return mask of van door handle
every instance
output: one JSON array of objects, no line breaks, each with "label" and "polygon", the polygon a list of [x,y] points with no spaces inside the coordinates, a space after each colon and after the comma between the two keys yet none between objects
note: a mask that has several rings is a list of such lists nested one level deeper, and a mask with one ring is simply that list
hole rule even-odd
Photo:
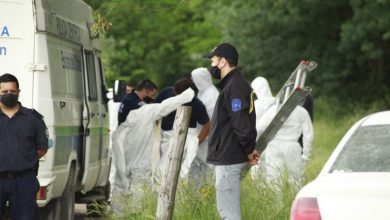
[{"label": "van door handle", "polygon": [[61,109],[65,107],[66,106],[66,102],[64,101],[60,101],[59,105],[60,103],[60,107]]},{"label": "van door handle", "polygon": [[101,114],[104,119],[106,116],[106,115],[107,114],[103,113]]},{"label": "van door handle", "polygon": [[95,113],[91,113],[91,117],[92,119],[95,115]]}]

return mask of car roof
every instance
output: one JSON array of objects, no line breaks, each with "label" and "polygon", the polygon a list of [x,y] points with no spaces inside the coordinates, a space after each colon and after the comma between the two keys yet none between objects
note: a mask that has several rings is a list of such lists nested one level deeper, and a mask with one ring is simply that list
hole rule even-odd
[{"label": "car roof", "polygon": [[366,117],[364,121],[362,122],[361,126],[365,126],[380,125],[390,124],[390,111],[382,111],[384,112],[380,112],[372,114]]}]

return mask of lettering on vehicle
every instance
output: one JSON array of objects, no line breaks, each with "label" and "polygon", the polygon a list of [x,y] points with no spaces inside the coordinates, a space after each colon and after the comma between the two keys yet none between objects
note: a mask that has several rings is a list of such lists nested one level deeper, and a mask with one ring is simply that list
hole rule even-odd
[{"label": "lettering on vehicle", "polygon": [[0,37],[10,37],[9,31],[7,26],[3,26],[5,27],[1,28],[2,31],[1,32]]},{"label": "lettering on vehicle", "polygon": [[62,51],[61,52],[61,58],[63,69],[68,69],[76,71],[81,71],[82,69],[81,57],[80,54],[75,54]]},{"label": "lettering on vehicle", "polygon": [[7,48],[2,46],[0,46],[0,56],[3,56],[7,55]]},{"label": "lettering on vehicle", "polygon": [[[0,26],[0,36],[1,38],[10,37],[10,33],[8,27],[6,26]],[[0,44],[0,56],[6,56],[7,54],[7,47],[4,46]]]},{"label": "lettering on vehicle", "polygon": [[81,38],[80,31],[79,27],[78,27],[74,24],[66,21],[58,17],[56,18],[57,30],[57,34],[62,37],[76,42],[81,42]]}]

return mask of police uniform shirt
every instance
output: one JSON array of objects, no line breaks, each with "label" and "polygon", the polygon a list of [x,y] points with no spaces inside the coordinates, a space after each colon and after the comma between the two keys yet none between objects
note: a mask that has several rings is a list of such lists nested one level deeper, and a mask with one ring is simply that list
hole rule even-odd
[{"label": "police uniform shirt", "polygon": [[162,89],[154,101],[154,103],[160,103],[166,99],[174,96],[174,91],[173,87],[164,87],[166,88]]},{"label": "police uniform shirt", "polygon": [[139,108],[144,104],[135,92],[134,89],[132,92],[126,95],[123,99],[118,111],[118,126],[123,122],[125,121],[130,111]]},{"label": "police uniform shirt", "polygon": [[[185,104],[185,106],[191,106],[192,108],[190,120],[189,125],[190,128],[196,128],[197,122],[202,125],[208,122],[209,121],[209,117],[208,116],[207,111],[203,103],[196,97],[194,97],[192,101],[188,103]],[[161,127],[162,130],[167,131],[172,130],[175,117],[176,113],[176,111],[175,111],[162,118]],[[174,95],[173,87],[169,87],[162,89],[158,96],[155,100],[154,102],[156,103],[160,103],[164,100],[168,98],[173,97]]]},{"label": "police uniform shirt", "polygon": [[35,168],[36,164],[38,161],[38,156],[37,149],[48,149],[48,142],[47,129],[42,116],[34,110],[26,108],[21,106],[19,111],[17,112],[10,118],[2,112],[0,110],[0,172],[9,171],[21,171]]}]

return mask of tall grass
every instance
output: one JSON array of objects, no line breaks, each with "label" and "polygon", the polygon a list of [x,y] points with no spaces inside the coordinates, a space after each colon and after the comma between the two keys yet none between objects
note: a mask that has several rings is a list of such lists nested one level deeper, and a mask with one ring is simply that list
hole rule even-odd
[{"label": "tall grass", "polygon": [[[381,110],[380,105],[366,106],[362,108],[356,108],[328,100],[320,99],[315,101],[315,111],[314,126],[315,136],[313,145],[312,156],[306,168],[305,175],[306,176],[305,183],[314,179],[318,174],[329,156],[347,130],[358,120],[368,114]],[[296,194],[298,189],[289,185],[286,181],[281,185],[279,193],[275,193],[264,181],[253,181],[248,174],[242,181],[241,188],[241,206],[242,218],[248,220],[282,220],[289,219],[291,204]],[[173,219],[178,220],[215,220],[219,219],[215,201],[215,190],[212,182],[198,191],[192,190],[187,184],[180,182],[178,187],[175,204]],[[111,216],[110,219],[155,219],[156,208],[157,204],[157,195],[151,190],[146,190],[142,204],[142,211],[137,214],[129,214],[122,218]]]}]

